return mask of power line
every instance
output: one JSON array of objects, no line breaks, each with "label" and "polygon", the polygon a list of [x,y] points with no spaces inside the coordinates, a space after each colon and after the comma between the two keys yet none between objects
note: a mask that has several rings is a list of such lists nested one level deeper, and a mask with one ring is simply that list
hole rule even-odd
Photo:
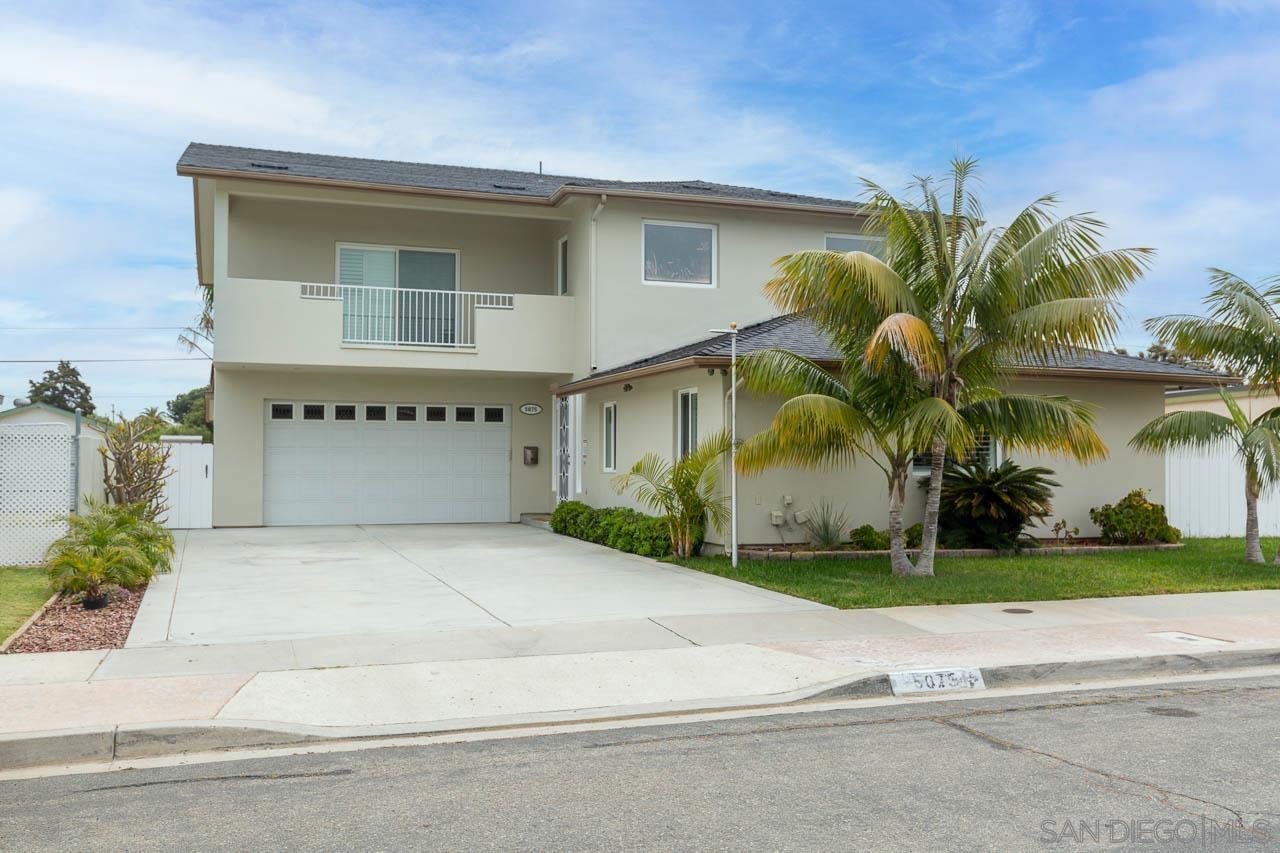
[{"label": "power line", "polygon": [[0,327],[0,331],[144,331],[179,330],[189,328],[185,326],[81,326],[77,327],[61,326],[29,326],[25,327]]},{"label": "power line", "polygon": [[109,363],[142,362],[191,361],[209,361],[208,357],[157,357],[153,358],[100,358],[78,359],[59,358],[41,359],[0,359],[0,364],[35,363],[56,363],[64,361],[74,363]]}]

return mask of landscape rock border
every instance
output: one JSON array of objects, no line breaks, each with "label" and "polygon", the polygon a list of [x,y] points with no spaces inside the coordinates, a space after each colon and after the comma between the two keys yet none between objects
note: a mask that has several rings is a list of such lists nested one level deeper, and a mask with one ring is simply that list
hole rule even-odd
[{"label": "landscape rock border", "polygon": [[[1004,551],[993,549],[937,549],[936,557],[981,557],[1020,556],[1063,556],[1094,555],[1120,552],[1177,550],[1184,547],[1183,543],[1157,543],[1141,545],[1113,545],[1051,546],[1024,549],[1020,551]],[[817,559],[836,559],[863,560],[889,557],[891,552],[887,550],[864,551],[848,550],[827,551],[779,550],[740,548],[739,553],[740,559],[807,561]],[[919,549],[907,549],[907,554],[913,558],[918,556]]]}]

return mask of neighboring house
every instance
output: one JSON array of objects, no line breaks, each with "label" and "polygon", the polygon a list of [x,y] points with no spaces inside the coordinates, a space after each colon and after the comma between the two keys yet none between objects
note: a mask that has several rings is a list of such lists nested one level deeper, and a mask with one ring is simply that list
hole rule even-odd
[{"label": "neighboring house", "polygon": [[[1225,415],[1229,412],[1217,388],[1170,389],[1165,395],[1165,410],[1169,412],[1190,410],[1195,411],[1208,411]],[[1236,384],[1225,386],[1225,390],[1233,398],[1247,417],[1255,418],[1267,411],[1280,405],[1280,400],[1274,392],[1268,389],[1251,388],[1245,385]]]},{"label": "neighboring house", "polygon": [[[0,411],[0,425],[35,424],[57,424],[66,428],[68,432],[74,433],[77,427],[77,414],[42,402],[34,402]],[[79,427],[82,434],[91,435],[100,439],[103,431],[90,420],[81,416],[79,420]]]},{"label": "neighboring house", "polygon": [[[830,355],[824,341],[800,319],[779,317],[761,291],[777,257],[800,249],[877,250],[877,238],[863,235],[864,210],[858,203],[696,181],[627,182],[191,144],[178,163],[178,174],[193,178],[199,281],[215,287],[217,330],[214,358],[218,444],[214,483],[214,523],[218,526],[514,520],[573,497],[597,505],[629,503],[612,490],[609,480],[649,450],[670,457],[726,424],[728,343],[707,333],[738,321],[743,351],[780,344],[822,360]],[[1016,387],[1074,396],[1100,405],[1099,427],[1113,454],[1109,462],[1088,469],[1052,460],[1063,486],[1055,497],[1059,513],[1088,531],[1087,510],[1142,485],[1163,498],[1163,464],[1158,456],[1135,456],[1125,445],[1136,429],[1162,411],[1165,387],[1211,385],[1218,377],[1202,370],[1095,352],[1052,367],[1019,370]],[[852,521],[886,525],[884,477],[870,462],[844,472],[777,471],[742,481],[740,512],[743,543],[804,538],[793,515],[824,496],[848,505]],[[741,400],[740,435],[765,427],[777,401]]]},{"label": "neighboring house", "polygon": [[[0,411],[0,428],[13,427],[27,427],[45,432],[64,433],[69,436],[79,435],[74,461],[77,493],[80,497],[89,496],[99,499],[105,498],[105,489],[103,481],[102,457],[98,450],[102,446],[103,430],[89,419],[58,407],[39,402],[35,402]],[[0,487],[4,486],[3,478],[0,478]]]}]

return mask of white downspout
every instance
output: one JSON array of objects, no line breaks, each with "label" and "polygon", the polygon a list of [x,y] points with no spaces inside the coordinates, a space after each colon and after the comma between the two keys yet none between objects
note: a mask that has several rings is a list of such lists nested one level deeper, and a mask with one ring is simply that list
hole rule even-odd
[{"label": "white downspout", "polygon": [[598,368],[597,355],[597,322],[598,310],[597,306],[598,232],[597,219],[607,203],[607,195],[602,193],[591,218],[590,269],[590,370],[594,372]]}]

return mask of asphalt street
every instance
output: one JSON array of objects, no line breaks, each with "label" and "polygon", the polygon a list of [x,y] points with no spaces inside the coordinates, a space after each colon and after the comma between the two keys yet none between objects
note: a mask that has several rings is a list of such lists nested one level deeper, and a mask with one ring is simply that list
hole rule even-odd
[{"label": "asphalt street", "polygon": [[847,710],[460,744],[405,747],[0,782],[0,850],[652,849],[787,850],[1280,849],[1280,676]]}]

